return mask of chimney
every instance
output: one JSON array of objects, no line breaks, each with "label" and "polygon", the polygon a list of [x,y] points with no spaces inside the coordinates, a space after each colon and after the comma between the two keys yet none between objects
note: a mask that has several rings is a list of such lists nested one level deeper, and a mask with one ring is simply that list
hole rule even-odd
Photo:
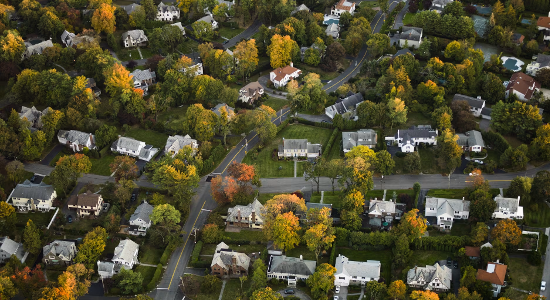
[{"label": "chimney", "polygon": [[303,257],[304,256],[300,255],[300,261],[303,261]]},{"label": "chimney", "polygon": [[255,223],[255,219],[256,221],[255,216],[255,210],[252,210],[251,217],[251,223]]},{"label": "chimney", "polygon": [[240,207],[237,212],[237,218],[240,222],[241,218],[241,214]]},{"label": "chimney", "polygon": [[[293,62],[290,62],[290,66],[293,67]],[[549,12],[549,14],[550,14],[550,13]]]},{"label": "chimney", "polygon": [[236,256],[233,255],[232,258],[232,265],[235,266],[236,264]]}]

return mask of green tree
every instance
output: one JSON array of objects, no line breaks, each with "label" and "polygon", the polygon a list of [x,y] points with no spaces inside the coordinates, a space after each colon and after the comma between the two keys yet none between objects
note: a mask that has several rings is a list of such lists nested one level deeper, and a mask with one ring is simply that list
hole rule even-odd
[{"label": "green tree", "polygon": [[457,144],[458,136],[456,135],[448,129],[444,130],[437,139],[437,143],[438,147],[437,151],[439,154],[438,163],[442,169],[448,171],[449,180],[451,175],[454,171],[461,163],[461,158],[463,151],[462,147]]},{"label": "green tree", "polygon": [[538,202],[547,201],[550,199],[550,172],[546,170],[538,171],[533,179],[531,190],[531,199]]},{"label": "green tree", "polygon": [[445,49],[445,57],[451,59],[458,62],[458,61],[462,61],[465,57],[465,52],[461,43],[457,41],[451,41],[453,42],[449,43]]},{"label": "green tree", "polygon": [[412,252],[409,247],[409,239],[405,234],[401,234],[396,240],[395,242],[395,246],[393,250],[394,256],[394,262],[399,266],[405,266],[408,262],[412,254]]},{"label": "green tree", "polygon": [[308,48],[305,53],[304,62],[309,65],[316,66],[321,62],[321,55],[319,51],[313,48]]},{"label": "green tree", "polygon": [[317,193],[319,193],[319,189],[320,177],[325,173],[326,165],[326,161],[322,158],[315,163],[309,162],[311,161],[306,161],[304,165],[304,179],[307,181],[312,180],[317,186]]},{"label": "green tree", "polygon": [[5,169],[9,179],[13,182],[13,186],[17,185],[24,177],[26,173],[25,169],[24,168],[24,164],[17,160],[15,160],[6,164],[6,165]]},{"label": "green tree", "polygon": [[128,294],[135,294],[141,291],[142,289],[143,278],[142,274],[138,272],[134,272],[133,270],[128,270],[124,268],[121,268],[120,272],[117,276],[118,282],[118,286],[123,294],[127,295]]},{"label": "green tree", "polygon": [[393,170],[395,166],[395,162],[392,158],[390,153],[386,150],[382,150],[376,153],[376,170],[383,175],[389,175],[393,173]]},{"label": "green tree", "polygon": [[391,47],[390,43],[390,39],[387,35],[379,33],[376,33],[371,35],[367,43],[368,48],[371,54],[371,57],[376,58],[385,53]]},{"label": "green tree", "polygon": [[103,124],[102,126],[95,131],[96,142],[96,146],[101,149],[108,145],[109,145],[117,139],[118,135],[118,131],[116,127],[114,126],[110,126],[106,124]]},{"label": "green tree", "polygon": [[202,39],[210,40],[213,36],[214,32],[212,28],[211,24],[201,20],[196,22],[192,24],[192,29],[193,27],[194,34],[197,38]]},{"label": "green tree", "polygon": [[528,149],[527,145],[523,144],[514,149],[514,148],[510,147],[501,155],[500,160],[501,165],[512,170],[524,170],[526,167],[529,160],[528,155]]},{"label": "green tree", "polygon": [[385,299],[387,288],[386,284],[382,282],[373,281],[369,281],[366,285],[365,290],[365,295],[367,299],[374,300],[378,300]]},{"label": "green tree", "polygon": [[389,1],[387,0],[378,0],[378,3],[381,10],[383,12],[386,14],[388,13],[389,9]]},{"label": "green tree", "polygon": [[41,33],[45,36],[57,36],[63,31],[65,26],[61,20],[57,17],[55,13],[50,10],[46,10],[40,18],[39,22],[39,26]]},{"label": "green tree", "polygon": [[[147,17],[145,10],[142,6],[138,6],[130,13],[129,18],[129,22],[130,26],[137,28],[144,28],[146,19]],[[154,28],[152,33],[151,36],[152,38],[150,46],[154,48],[157,44],[155,39],[156,33],[162,31],[158,28]]]},{"label": "green tree", "polygon": [[496,75],[494,73],[488,72],[483,79],[482,92],[482,98],[487,100],[489,103],[493,104],[504,99],[505,92],[505,88],[503,84],[501,79]]},{"label": "green tree", "polygon": [[389,121],[391,125],[390,128],[393,128],[393,125],[398,125],[406,123],[407,119],[407,107],[405,106],[405,102],[398,98],[390,98],[387,103],[387,112],[386,116]]},{"label": "green tree", "polygon": [[266,274],[267,268],[261,259],[257,259],[253,264],[253,271],[251,279],[250,290],[250,291],[254,291],[263,288],[267,285],[267,276]]},{"label": "green tree", "polygon": [[92,269],[96,264],[103,252],[105,248],[106,242],[108,236],[106,230],[101,227],[95,227],[92,231],[87,233],[82,243],[79,247],[79,251],[76,256],[74,260],[76,263],[80,263],[84,264],[87,268]]},{"label": "green tree", "polygon": [[155,19],[157,15],[157,8],[153,0],[142,0],[140,3],[140,4],[143,8],[144,9],[146,14],[147,20],[151,20],[151,21]]},{"label": "green tree", "polygon": [[405,156],[404,163],[404,171],[408,173],[417,173],[421,171],[421,160],[420,156],[416,150],[415,152],[409,153]]},{"label": "green tree", "polygon": [[482,222],[478,222],[472,228],[470,237],[471,241],[474,246],[479,246],[484,243],[488,236],[489,230],[486,224]]},{"label": "green tree", "polygon": [[30,218],[27,222],[26,226],[23,233],[23,244],[26,250],[33,254],[37,254],[41,248],[41,242],[39,230],[31,219]]},{"label": "green tree", "polygon": [[155,206],[151,215],[150,218],[154,226],[152,231],[152,235],[154,239],[158,239],[161,244],[167,245],[171,241],[177,239],[180,233],[178,223],[180,223],[181,213],[177,210],[170,204],[164,204]]},{"label": "green tree", "polygon": [[0,298],[5,299],[10,299],[16,295],[18,291],[11,280],[8,276],[0,276]]},{"label": "green tree", "polygon": [[518,176],[512,180],[509,187],[505,193],[506,197],[516,198],[520,196],[522,206],[526,206],[530,203],[533,178],[527,177]]},{"label": "green tree", "polygon": [[336,272],[336,268],[326,263],[323,263],[317,267],[315,272],[306,280],[307,285],[311,288],[312,295],[316,299],[324,300],[328,299],[328,292],[334,288],[334,273]]}]

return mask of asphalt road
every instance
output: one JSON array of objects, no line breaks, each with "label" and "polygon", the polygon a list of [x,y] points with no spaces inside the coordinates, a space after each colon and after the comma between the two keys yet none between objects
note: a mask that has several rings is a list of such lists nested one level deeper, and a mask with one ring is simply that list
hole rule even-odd
[{"label": "asphalt road", "polygon": [[[357,57],[353,60],[348,68],[336,78],[328,82],[323,88],[327,93],[333,92],[334,91],[343,84],[344,84],[352,77],[359,73],[361,66],[365,60],[368,56],[368,48],[365,44],[361,49]],[[378,11],[371,23],[371,28],[373,33],[379,33],[383,24],[385,20],[385,15],[382,11]],[[394,1],[390,3],[389,9],[390,13],[397,5],[400,1]]]},{"label": "asphalt road", "polygon": [[238,35],[229,40],[224,46],[226,49],[234,46],[243,39],[248,39],[252,37],[255,33],[259,31],[259,29],[262,24],[262,22],[258,19],[246,29]]}]

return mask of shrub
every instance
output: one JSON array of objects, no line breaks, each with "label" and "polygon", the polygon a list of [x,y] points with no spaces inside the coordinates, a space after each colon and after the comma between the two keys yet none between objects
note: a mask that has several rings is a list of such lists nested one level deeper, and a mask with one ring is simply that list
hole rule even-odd
[{"label": "shrub", "polygon": [[172,251],[173,250],[169,248],[171,247],[167,247],[164,251],[160,259],[160,264],[165,265],[169,259],[171,255]]},{"label": "shrub", "polygon": [[490,131],[486,132],[482,132],[482,136],[484,140],[490,147],[495,149],[500,152],[503,153],[510,147],[511,147],[507,140],[499,133]]},{"label": "shrub", "polygon": [[203,243],[204,242],[200,241],[196,243],[195,248],[194,248],[192,253],[191,262],[192,264],[197,262],[199,261],[200,253],[202,249]]},{"label": "shrub", "polygon": [[154,289],[157,284],[160,280],[163,272],[163,266],[162,264],[158,264],[155,272],[154,275],[151,280],[147,286],[147,290],[149,291]]},{"label": "shrub", "polygon": [[396,153],[395,155],[400,158],[404,158],[407,154],[403,152],[399,152],[401,151],[397,152]]},{"label": "shrub", "polygon": [[335,140],[339,133],[339,130],[336,128],[335,128],[332,133],[329,139],[327,144],[326,145],[324,150],[323,151],[323,155],[326,155],[330,153],[332,146]]},{"label": "shrub", "polygon": [[529,254],[528,259],[528,261],[531,265],[538,266],[541,264],[541,255],[539,251],[533,251]]}]

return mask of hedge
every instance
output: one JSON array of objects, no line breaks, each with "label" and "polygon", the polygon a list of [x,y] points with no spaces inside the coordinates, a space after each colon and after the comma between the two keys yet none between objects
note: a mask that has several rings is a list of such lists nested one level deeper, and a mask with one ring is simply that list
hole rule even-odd
[{"label": "hedge", "polygon": [[483,131],[482,136],[486,144],[487,144],[498,151],[502,153],[503,153],[510,147],[511,147],[507,140],[499,133],[495,132],[487,131],[489,132],[484,132]]},{"label": "hedge", "polygon": [[169,260],[172,253],[173,249],[170,249],[173,247],[168,246],[164,251],[160,259],[160,264],[165,265],[167,264],[168,260]]},{"label": "hedge", "polygon": [[195,246],[192,253],[191,260],[191,264],[193,265],[197,262],[198,262],[200,257],[200,253],[202,249],[203,243],[202,241],[198,241]]},{"label": "hedge", "polygon": [[416,239],[414,243],[414,248],[417,250],[428,250],[447,251],[451,252],[464,247],[469,239],[469,236],[440,236],[434,237],[428,236],[430,237],[424,237],[421,239]]},{"label": "hedge", "polygon": [[157,284],[160,280],[163,272],[163,266],[162,264],[158,264],[155,272],[154,275],[151,280],[147,286],[147,290],[150,291],[154,289]]},{"label": "hedge", "polygon": [[288,118],[280,124],[277,128],[277,133],[278,133],[286,127],[289,123],[292,118],[288,117],[290,118]]},{"label": "hedge", "polygon": [[339,130],[336,128],[335,128],[332,133],[329,139],[327,145],[326,143],[325,149],[324,149],[322,154],[325,155],[329,154],[331,150],[333,144],[335,140],[339,133]]},{"label": "hedge", "polygon": [[334,265],[335,265],[336,253],[336,243],[334,242],[332,246],[332,248],[329,260],[329,264]]}]

